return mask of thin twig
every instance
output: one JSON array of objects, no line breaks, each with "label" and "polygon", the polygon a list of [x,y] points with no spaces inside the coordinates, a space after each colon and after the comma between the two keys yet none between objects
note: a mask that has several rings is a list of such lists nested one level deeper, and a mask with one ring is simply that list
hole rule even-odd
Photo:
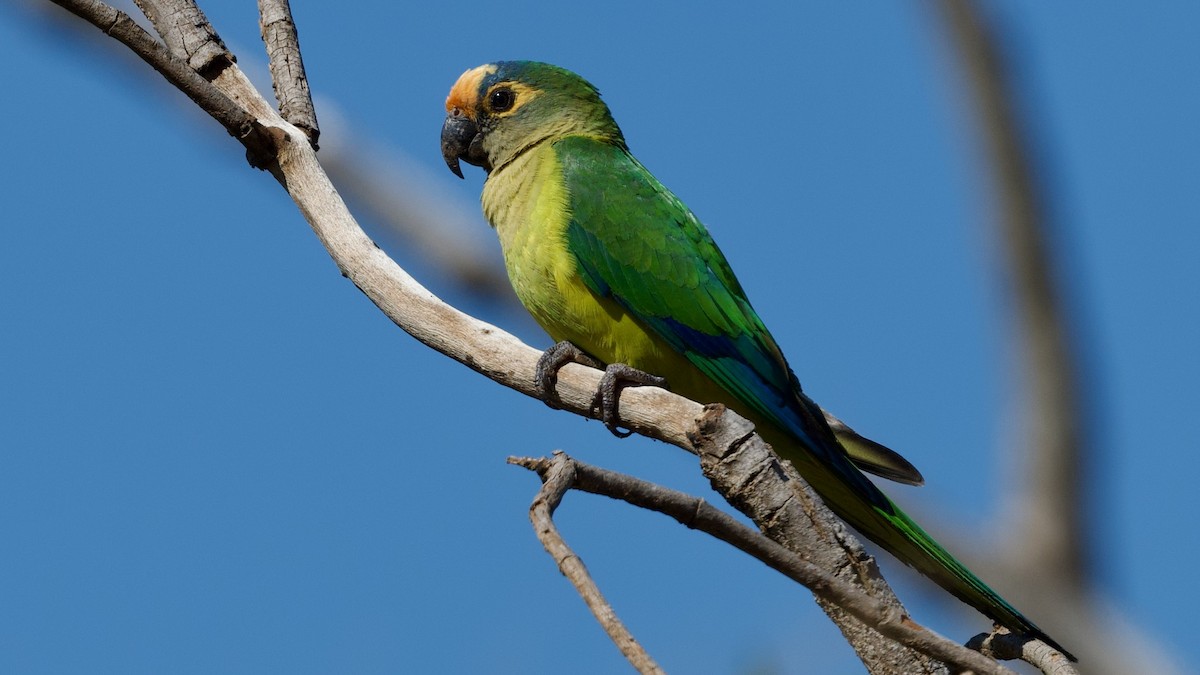
[{"label": "thin twig", "polygon": [[567,487],[624,501],[638,507],[663,513],[690,528],[706,533],[752,556],[828,601],[841,607],[858,620],[888,638],[953,666],[981,674],[1009,675],[1013,672],[979,653],[966,648],[916,623],[900,609],[869,595],[851,584],[841,580],[699,498],[633,477],[586,464],[557,452],[553,459],[509,458],[508,462],[538,472],[547,483],[554,472],[568,473],[561,465],[569,462],[572,481]]},{"label": "thin twig", "polygon": [[553,514],[566,492],[574,486],[576,479],[576,465],[566,454],[556,453],[553,459],[543,461],[537,470],[544,483],[530,506],[530,517],[539,540],[556,563],[560,571],[574,586],[610,638],[622,653],[640,673],[662,674],[662,670],[623,624],[590,575],[582,561],[566,543],[553,521]]},{"label": "thin twig", "polygon": [[1043,642],[1026,640],[1014,635],[1002,627],[990,633],[979,634],[968,641],[967,646],[995,659],[1004,660],[1023,660],[1038,668],[1046,675],[1078,675],[1079,671],[1076,665],[1068,660],[1059,652]]},{"label": "thin twig", "polygon": [[303,63],[296,29],[288,0],[258,0],[261,34],[267,50],[274,92],[283,118],[304,131],[315,148],[320,134],[310,90]]}]

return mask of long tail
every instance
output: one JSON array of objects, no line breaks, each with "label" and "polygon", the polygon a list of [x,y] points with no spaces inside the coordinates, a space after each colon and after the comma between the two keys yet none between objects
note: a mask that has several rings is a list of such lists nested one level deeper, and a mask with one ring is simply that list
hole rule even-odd
[{"label": "long tail", "polygon": [[1058,650],[1074,662],[1075,657],[990,588],[932,538],[881,491],[871,483],[839,453],[827,453],[824,460],[819,458],[790,434],[788,438],[767,438],[783,456],[792,462],[832,511],[864,535],[901,561],[919,571],[950,593],[995,621],[1015,632],[1034,636]]},{"label": "long tail", "polygon": [[[850,523],[903,562],[916,569],[949,592],[995,621],[1013,631],[1033,636],[1052,646],[1073,661],[1077,660],[1074,656],[988,586],[948,552],[889,499],[890,513],[873,507],[874,515],[887,523],[886,529]],[[853,522],[849,516],[842,516]]]}]

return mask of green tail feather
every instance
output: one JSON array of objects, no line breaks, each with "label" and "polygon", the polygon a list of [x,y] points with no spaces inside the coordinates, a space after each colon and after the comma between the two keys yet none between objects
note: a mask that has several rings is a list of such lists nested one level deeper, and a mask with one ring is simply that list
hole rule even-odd
[{"label": "green tail feather", "polygon": [[877,507],[871,510],[883,522],[881,527],[859,522],[852,514],[839,514],[898,559],[930,578],[944,589],[995,621],[1013,631],[1033,636],[1053,647],[1073,661],[1078,660],[977,577],[964,565],[943,548],[888,498],[893,513],[888,513]]},{"label": "green tail feather", "polygon": [[[827,462],[790,434],[768,425],[758,427],[766,440],[786,459],[790,461],[832,511],[863,535],[964,602],[1013,632],[1032,636],[1055,648],[1074,662],[1076,658],[989,587],[939,544],[870,481],[847,480],[846,476],[861,476],[844,454],[827,452],[822,455],[833,460]],[[817,438],[833,440],[833,434],[818,432]]]}]

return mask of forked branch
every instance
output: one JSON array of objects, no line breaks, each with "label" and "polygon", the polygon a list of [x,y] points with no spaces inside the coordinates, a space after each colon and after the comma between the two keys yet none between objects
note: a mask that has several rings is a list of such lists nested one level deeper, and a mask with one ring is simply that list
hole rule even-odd
[{"label": "forked branch", "polygon": [[544,483],[530,506],[530,517],[539,540],[556,563],[561,573],[569,579],[610,638],[622,653],[639,672],[645,674],[660,674],[664,672],[637,641],[616,614],[591,577],[581,559],[567,544],[559,532],[553,520],[553,514],[566,492],[577,485],[576,463],[564,454],[557,453],[552,460],[524,460],[509,458],[510,462],[538,471]]},{"label": "forked branch", "polygon": [[[829,604],[839,607],[866,626],[895,641],[961,670],[967,670],[983,675],[1009,675],[1013,672],[981,654],[945,638],[916,623],[899,608],[869,595],[750,528],[701,499],[626,475],[582,463],[559,451],[551,458],[509,458],[509,462],[537,472],[544,483],[531,508],[531,517],[539,538],[617,645],[636,667],[641,668],[627,650],[626,644],[633,641],[607,602],[603,600],[583,565],[562,539],[552,522],[552,515],[567,490],[573,489],[621,500],[636,506],[668,515],[687,527],[706,533],[745,552],[804,586]],[[751,466],[743,462],[741,471]],[[638,652],[643,649],[634,643]]]}]

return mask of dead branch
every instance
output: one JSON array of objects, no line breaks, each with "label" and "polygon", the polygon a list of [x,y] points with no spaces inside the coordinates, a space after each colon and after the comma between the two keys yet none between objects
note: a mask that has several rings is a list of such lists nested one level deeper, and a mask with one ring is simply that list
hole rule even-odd
[{"label": "dead branch", "polygon": [[211,69],[221,67],[236,60],[228,50],[203,13],[193,0],[134,0],[135,4],[143,11],[163,40],[167,48],[175,55],[184,59],[191,69],[206,76]]},{"label": "dead branch", "polygon": [[239,105],[213,86],[183,59],[174,55],[169,49],[144,30],[126,14],[96,0],[51,0],[57,4],[90,23],[129,48],[230,132],[235,137],[244,142],[252,133],[255,127],[255,118]]},{"label": "dead branch", "polygon": [[[552,459],[509,458],[509,462],[537,472],[545,482],[560,479],[562,492],[554,492],[559,498],[568,488],[621,500],[638,507],[663,513],[688,527],[708,534],[743,551],[804,586],[829,605],[837,606],[866,626],[896,642],[963,670],[998,675],[1012,672],[988,658],[943,637],[919,625],[894,604],[871,596],[853,584],[838,578],[760,533],[749,528],[702,499],[632,477],[583,463],[557,451]],[[759,473],[752,462],[730,462],[724,470]],[[873,672],[914,672],[910,670],[896,670],[903,665],[892,662],[890,671],[872,668]],[[719,416],[724,412],[718,405],[705,414]],[[752,482],[752,476],[740,475],[741,482]],[[732,454],[741,451],[741,447],[725,449]]]},{"label": "dead branch", "polygon": [[260,26],[262,37],[267,49],[274,92],[282,115],[285,120],[304,131],[315,148],[320,134],[310,90],[302,60],[297,32],[288,0],[259,0]]},{"label": "dead branch", "polygon": [[[902,605],[855,537],[824,505],[788,463],[782,462],[754,432],[750,423],[716,406],[709,406],[704,416],[696,418],[696,424],[690,436],[700,455],[702,469],[717,491],[761,528],[764,534],[814,563],[843,582],[848,583],[886,605],[893,616],[907,616]],[[816,594],[817,603],[838,627],[871,672],[892,673],[938,672],[942,666],[890,640],[879,640],[880,634],[869,628],[838,604]]]},{"label": "dead branch", "polygon": [[980,652],[984,655],[1000,660],[1023,660],[1038,668],[1046,675],[1079,675],[1077,667],[1056,650],[1043,642],[1026,640],[1014,635],[1003,628],[998,628],[991,633],[980,634],[968,641],[967,646]]},{"label": "dead branch", "polygon": [[664,672],[632,635],[603,596],[582,561],[566,543],[553,521],[553,515],[566,492],[576,484],[576,463],[564,454],[556,453],[553,460],[540,460],[536,467],[528,466],[538,472],[544,483],[530,506],[530,517],[539,540],[556,563],[561,573],[569,579],[615,645],[641,674]]}]

